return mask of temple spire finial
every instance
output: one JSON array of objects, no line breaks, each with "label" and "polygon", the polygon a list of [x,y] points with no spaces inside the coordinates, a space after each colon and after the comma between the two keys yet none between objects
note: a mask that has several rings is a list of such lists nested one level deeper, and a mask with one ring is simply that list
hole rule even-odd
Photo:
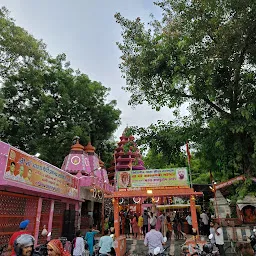
[{"label": "temple spire finial", "polygon": [[79,144],[80,140],[80,137],[78,136],[74,136],[73,140],[72,145]]}]

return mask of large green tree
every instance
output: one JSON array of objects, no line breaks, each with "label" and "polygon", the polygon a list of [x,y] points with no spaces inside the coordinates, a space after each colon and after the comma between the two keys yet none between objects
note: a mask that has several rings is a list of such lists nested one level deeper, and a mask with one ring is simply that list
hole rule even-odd
[{"label": "large green tree", "polygon": [[17,72],[21,68],[31,65],[37,65],[45,59],[48,53],[45,50],[45,44],[41,41],[36,39],[26,31],[22,28],[16,25],[13,19],[10,17],[9,12],[4,6],[0,10],[0,73],[0,79],[3,79]]},{"label": "large green tree", "polygon": [[186,165],[186,157],[184,153],[181,148],[186,142],[185,133],[183,127],[180,127],[174,124],[174,122],[168,122],[158,121],[157,125],[153,125],[153,124],[146,128],[132,127],[133,134],[139,136],[136,142],[142,150],[149,150],[145,159],[145,165],[150,168],[162,168],[184,166]]},{"label": "large green tree", "polygon": [[172,108],[180,107],[185,102],[189,103],[190,116],[186,120],[186,125],[190,125],[195,129],[190,131],[190,139],[194,141],[215,170],[220,167],[221,171],[226,170],[224,177],[241,173],[256,174],[255,150],[256,146],[256,68],[256,37],[255,33],[256,25],[256,2],[252,0],[244,1],[227,0],[229,1],[213,0],[190,1],[186,0],[166,0],[155,3],[162,9],[162,20],[153,20],[148,24],[144,24],[139,17],[134,20],[125,19],[119,12],[115,16],[117,22],[121,25],[123,42],[117,43],[122,53],[120,67],[126,80],[126,85],[125,89],[131,93],[130,104],[136,105],[147,101],[155,110],[165,106]]},{"label": "large green tree", "polygon": [[[6,10],[1,8],[1,20],[2,26],[0,30],[0,48],[4,57],[0,67],[0,72],[2,80],[0,108],[2,103],[2,113],[0,122],[1,132],[1,139],[31,154],[38,152],[41,153],[41,158],[55,165],[60,166],[64,159],[65,155],[69,152],[73,137],[78,135],[81,139],[81,143],[85,144],[90,140],[96,147],[110,143],[108,141],[119,124],[120,120],[120,111],[116,107],[116,101],[107,102],[106,100],[109,90],[100,83],[95,81],[91,81],[88,76],[78,71],[74,71],[67,60],[65,54],[60,54],[55,58],[50,56],[45,49],[45,45],[35,39],[23,29],[15,25],[14,21],[10,19]],[[9,33],[14,30],[16,33]]]}]

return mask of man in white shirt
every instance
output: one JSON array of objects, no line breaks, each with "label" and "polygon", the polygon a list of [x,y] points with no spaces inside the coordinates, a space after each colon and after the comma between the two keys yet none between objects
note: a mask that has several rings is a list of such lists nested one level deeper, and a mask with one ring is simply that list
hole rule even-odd
[{"label": "man in white shirt", "polygon": [[217,246],[219,250],[220,256],[225,256],[224,243],[223,229],[222,228],[218,223],[216,223],[214,229],[215,227],[215,238],[216,246]]},{"label": "man in white shirt", "polygon": [[104,230],[104,236],[101,237],[99,243],[100,250],[99,251],[100,255],[105,256],[107,256],[111,251],[114,245],[113,240],[113,238],[112,237],[108,235],[108,230]]},{"label": "man in white shirt", "polygon": [[208,235],[209,231],[209,218],[205,211],[202,211],[204,212],[200,214],[200,218],[202,219],[203,225],[203,235]]},{"label": "man in white shirt", "polygon": [[149,247],[149,255],[150,253],[154,254],[154,249],[158,247],[160,248],[160,253],[164,252],[163,251],[163,248],[164,240],[163,236],[161,232],[155,230],[155,226],[152,226],[151,224],[150,228],[151,228],[149,232],[146,235],[144,241],[144,245]]},{"label": "man in white shirt", "polygon": [[189,234],[192,234],[192,219],[190,214],[190,212],[186,218],[186,220],[189,226]]},{"label": "man in white shirt", "polygon": [[83,238],[81,236],[81,232],[79,229],[76,233],[76,237],[73,241],[72,244],[73,242],[73,256],[83,256],[85,253],[85,242]]}]

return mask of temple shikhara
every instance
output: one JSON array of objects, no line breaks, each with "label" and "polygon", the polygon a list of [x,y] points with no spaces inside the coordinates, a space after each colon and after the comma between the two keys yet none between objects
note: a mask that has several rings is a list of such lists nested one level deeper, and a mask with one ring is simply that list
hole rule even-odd
[{"label": "temple shikhara", "polygon": [[112,163],[112,165],[108,170],[108,177],[111,184],[114,185],[115,175],[116,171],[117,172],[128,170],[145,170],[144,163],[142,160],[142,157],[140,151],[137,146],[134,140],[135,140],[134,136],[132,136],[132,135],[129,128],[126,128],[120,138],[120,141],[116,144],[118,144],[118,146],[115,150],[114,155],[114,159]]}]

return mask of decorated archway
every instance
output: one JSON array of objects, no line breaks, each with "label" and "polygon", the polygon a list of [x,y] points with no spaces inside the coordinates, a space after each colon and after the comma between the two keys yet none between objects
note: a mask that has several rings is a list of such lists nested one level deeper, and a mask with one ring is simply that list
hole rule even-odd
[{"label": "decorated archway", "polygon": [[171,168],[173,169],[159,170],[139,170],[121,171],[116,173],[116,191],[111,194],[104,197],[108,198],[112,198],[112,201],[114,209],[114,222],[115,234],[117,245],[116,250],[117,256],[121,256],[125,254],[126,250],[126,240],[125,236],[120,235],[119,207],[120,199],[123,200],[126,198],[132,198],[139,202],[142,199],[150,197],[156,199],[165,201],[162,199],[173,196],[189,197],[189,201],[193,228],[198,234],[198,226],[195,201],[197,196],[202,196],[203,192],[195,192],[194,189],[189,187],[189,181],[186,168]]}]

